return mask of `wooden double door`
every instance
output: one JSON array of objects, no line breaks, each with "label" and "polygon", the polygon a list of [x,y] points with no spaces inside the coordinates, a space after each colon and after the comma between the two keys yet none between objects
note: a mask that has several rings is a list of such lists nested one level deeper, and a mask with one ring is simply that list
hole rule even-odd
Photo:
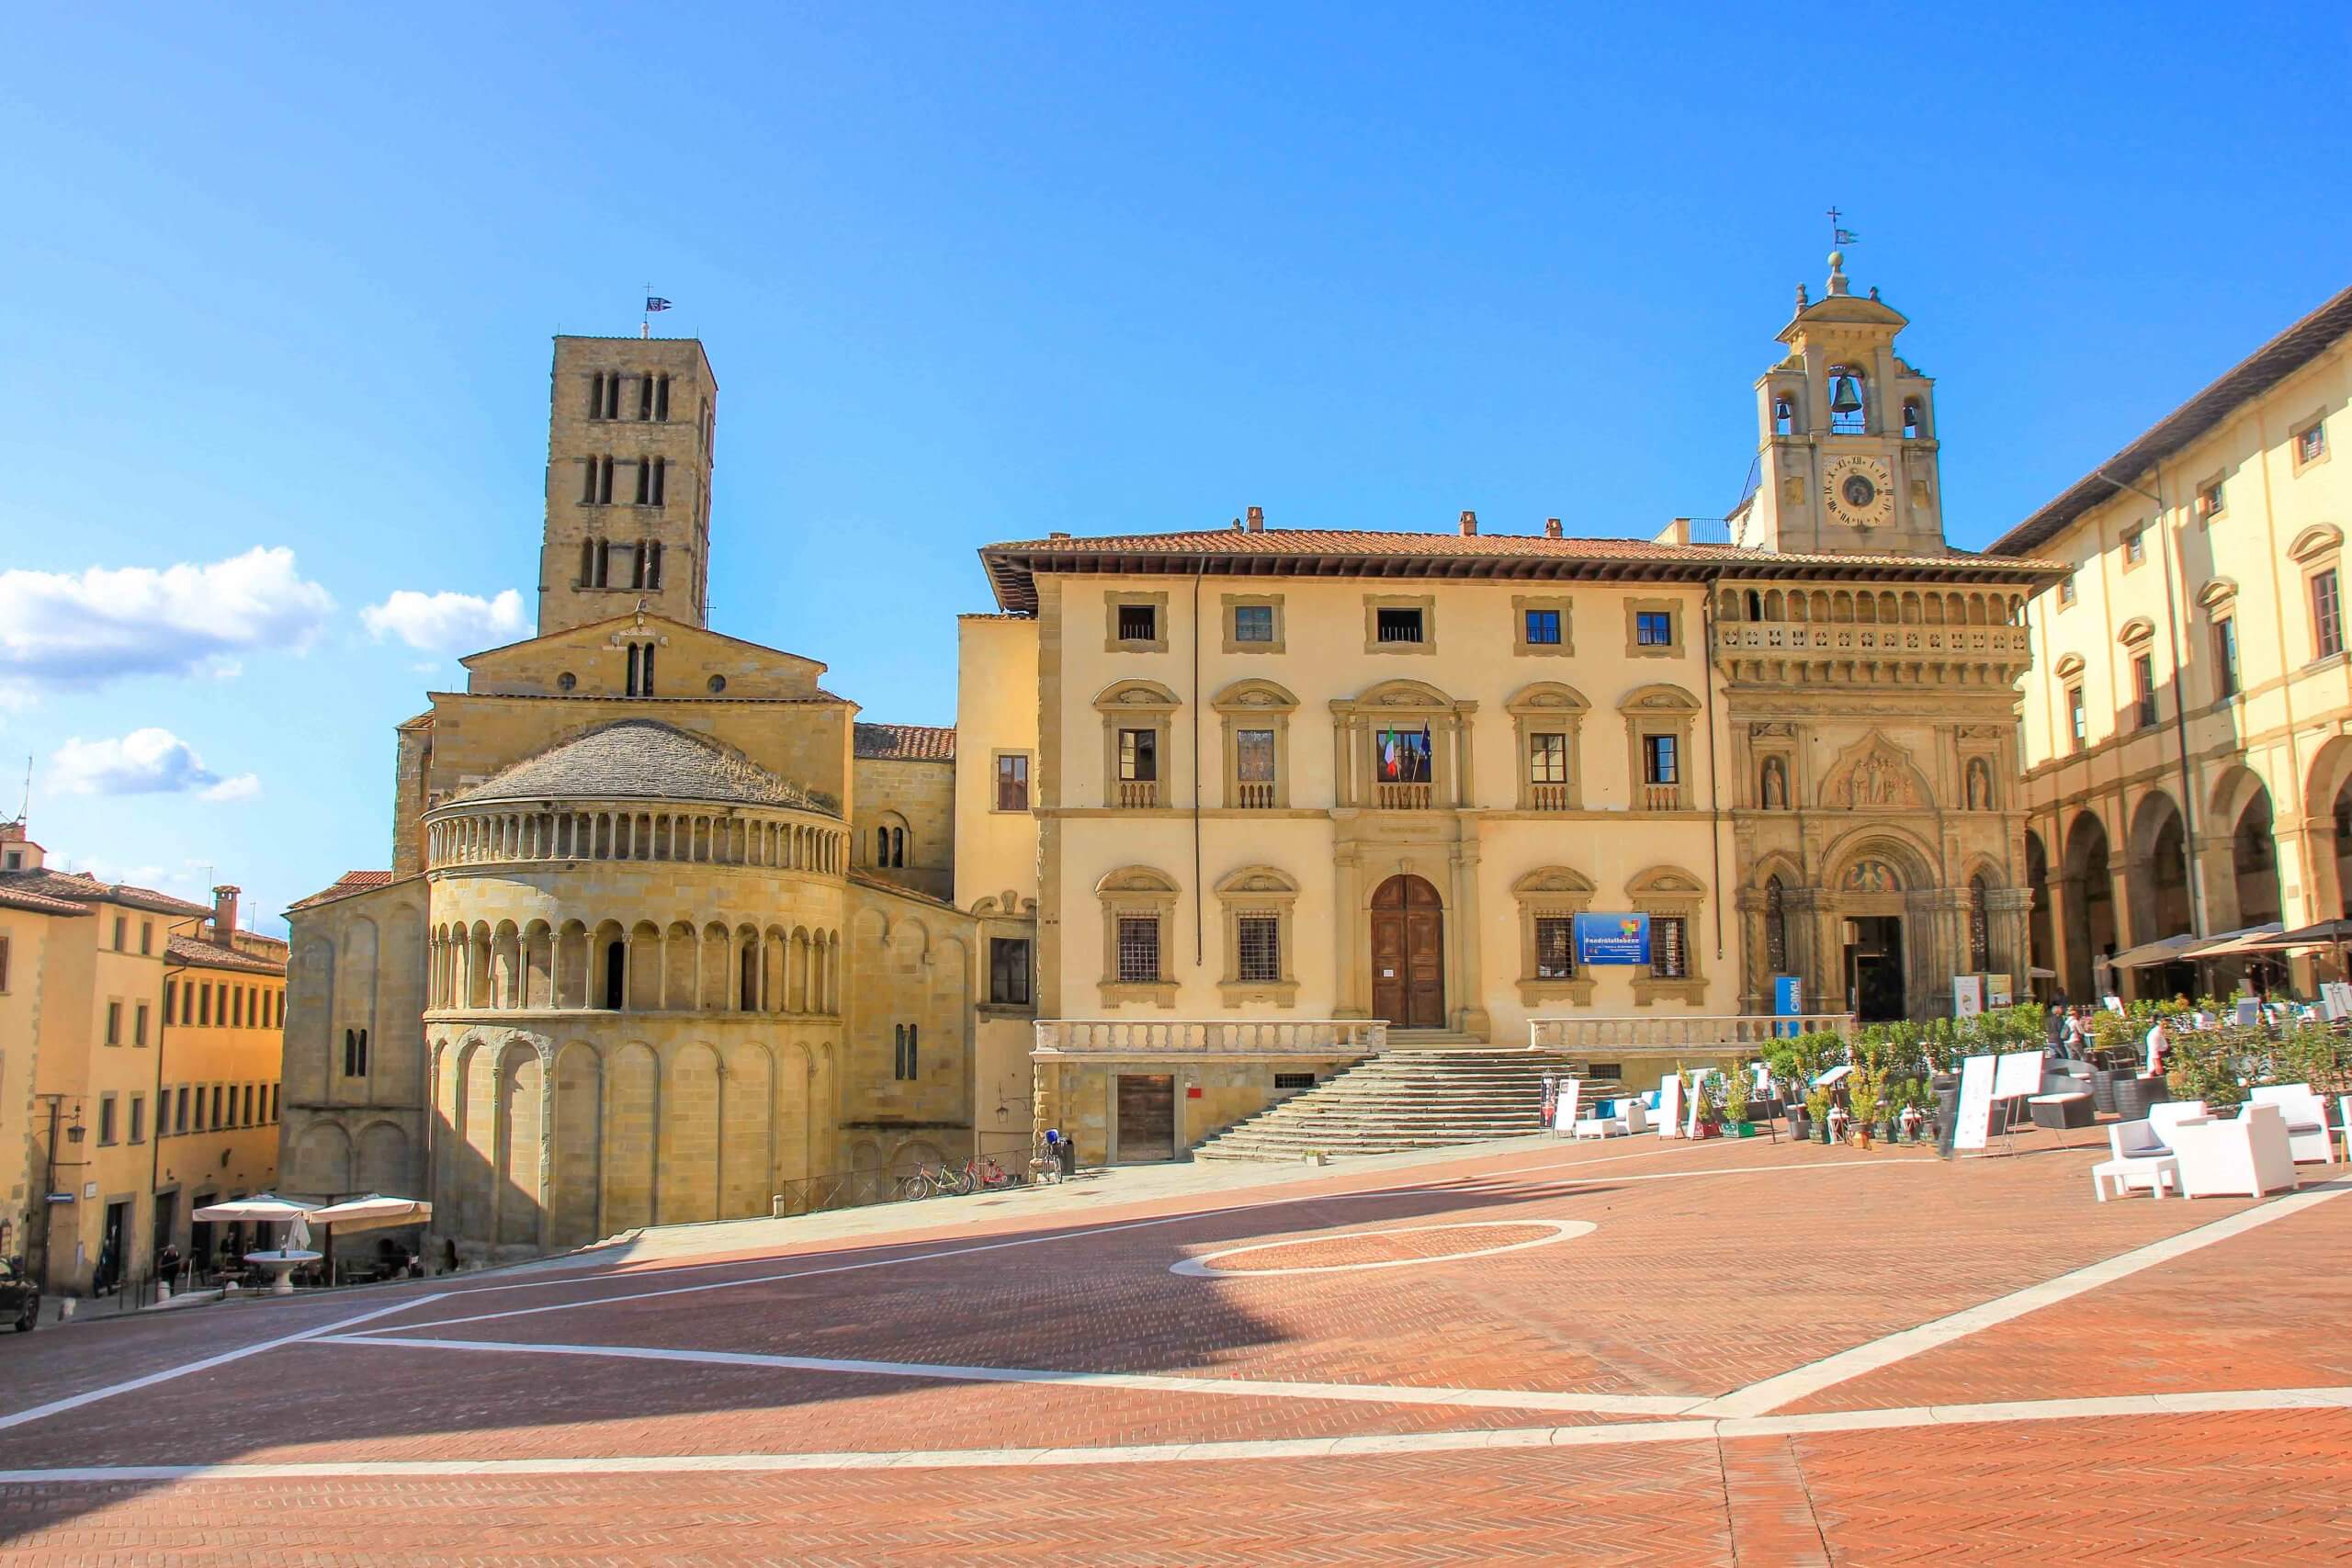
[{"label": "wooden double door", "polygon": [[1371,912],[1372,1013],[1398,1028],[1442,1028],[1446,1021],[1442,898],[1435,887],[1424,878],[1408,874],[1389,877],[1374,892]]}]

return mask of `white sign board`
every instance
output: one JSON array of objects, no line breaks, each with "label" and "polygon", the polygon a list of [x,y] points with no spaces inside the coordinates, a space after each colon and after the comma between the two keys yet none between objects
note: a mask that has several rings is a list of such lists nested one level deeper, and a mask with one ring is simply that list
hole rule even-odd
[{"label": "white sign board", "polygon": [[2104,1006],[2107,1011],[2120,1014],[2125,1010],[2120,997],[2109,994],[2103,998]]},{"label": "white sign board", "polygon": [[1658,1122],[1660,1137],[1680,1137],[1683,1119],[1683,1085],[1679,1074],[1672,1074],[1662,1078],[1659,1088]]},{"label": "white sign board", "polygon": [[1983,1149],[1987,1147],[1991,1108],[1996,1066],[1996,1058],[1990,1055],[1968,1057],[1963,1064],[1954,1139],[1954,1149]]},{"label": "white sign board", "polygon": [[2330,1021],[2340,1021],[2352,1016],[2352,982],[2323,982],[2322,988],[2324,1006]]},{"label": "white sign board", "polygon": [[1981,976],[1973,974],[1953,976],[1953,1016],[1962,1018],[1978,1016],[1984,1010],[1983,982]]},{"label": "white sign board", "polygon": [[1702,1112],[1708,1103],[1705,1087],[1708,1075],[1704,1069],[1690,1074],[1690,1086],[1685,1115],[1683,1134],[1686,1137],[1697,1138]]},{"label": "white sign board", "polygon": [[1583,1079],[1570,1077],[1559,1083],[1555,1111],[1554,1130],[1572,1134],[1577,1116]]},{"label": "white sign board", "polygon": [[2041,1093],[2043,1051],[2036,1051],[2004,1054],[1997,1060],[1997,1072],[1992,1093],[1996,1100],[2034,1096]]}]

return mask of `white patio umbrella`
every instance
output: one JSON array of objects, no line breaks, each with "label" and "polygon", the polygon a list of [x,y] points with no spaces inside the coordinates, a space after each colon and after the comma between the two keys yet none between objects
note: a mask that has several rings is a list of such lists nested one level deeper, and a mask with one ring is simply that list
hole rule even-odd
[{"label": "white patio umbrella", "polygon": [[[312,1222],[326,1227],[331,1239],[334,1229],[368,1230],[424,1224],[432,1217],[432,1205],[428,1201],[372,1193],[312,1211],[309,1217]],[[322,1249],[332,1253],[331,1245]],[[330,1259],[330,1278],[334,1265]]]},{"label": "white patio umbrella", "polygon": [[316,1206],[262,1193],[193,1211],[193,1220],[216,1223],[278,1223],[288,1224],[292,1233],[276,1249],[259,1248],[246,1255],[248,1260],[269,1268],[273,1275],[273,1292],[282,1294],[290,1292],[289,1273],[296,1264],[316,1260],[319,1255],[308,1249],[307,1217]]}]

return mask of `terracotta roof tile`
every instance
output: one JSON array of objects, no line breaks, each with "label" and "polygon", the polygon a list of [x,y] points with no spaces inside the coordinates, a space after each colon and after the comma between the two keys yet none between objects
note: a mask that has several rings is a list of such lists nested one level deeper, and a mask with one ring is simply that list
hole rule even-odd
[{"label": "terracotta roof tile", "polygon": [[952,727],[859,723],[854,726],[854,755],[862,758],[927,761],[954,761],[956,752],[956,730]]},{"label": "terracotta roof tile", "polygon": [[69,899],[61,898],[0,883],[0,907],[30,912],[62,916],[83,916],[94,913],[88,905]]},{"label": "terracotta roof tile", "polygon": [[175,915],[203,916],[212,913],[209,906],[192,903],[157,890],[130,885],[104,883],[93,877],[43,867],[0,873],[0,886],[56,899],[115,903],[152,912]]},{"label": "terracotta roof tile", "polygon": [[260,974],[283,975],[288,967],[283,959],[274,962],[193,937],[173,936],[166,944],[166,955],[170,962],[181,964]]},{"label": "terracotta roof tile", "polygon": [[2062,570],[2052,563],[1952,549],[1919,555],[1781,552],[1713,544],[1675,545],[1632,538],[1555,538],[1541,535],[1408,533],[1371,530],[1271,528],[1260,531],[1224,529],[1065,537],[991,544],[979,551],[1002,609],[1034,614],[1035,571],[1179,571],[1194,565],[1220,575],[1312,574],[1342,577],[1667,578],[1699,581],[1717,570],[1730,569],[1784,575],[1795,569],[2030,579]]},{"label": "terracotta roof tile", "polygon": [[288,907],[289,910],[305,908],[314,905],[390,886],[395,878],[390,870],[352,870],[346,872],[333,885]]}]

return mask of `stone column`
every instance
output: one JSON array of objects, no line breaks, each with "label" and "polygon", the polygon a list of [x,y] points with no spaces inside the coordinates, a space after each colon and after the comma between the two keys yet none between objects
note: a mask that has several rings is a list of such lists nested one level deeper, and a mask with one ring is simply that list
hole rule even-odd
[{"label": "stone column", "polygon": [[2011,977],[2013,997],[2019,1002],[2030,998],[2030,915],[2034,901],[2030,888],[2003,888],[1987,891],[1988,959],[1993,971],[2007,974]]},{"label": "stone column", "polygon": [[2210,936],[2238,928],[2242,924],[2233,857],[2233,836],[2228,832],[2199,836],[2195,842],[2195,858],[2205,899],[2205,932]]},{"label": "stone column", "polygon": [[1484,1004],[1480,933],[1483,915],[1479,900],[1480,846],[1475,839],[1464,839],[1453,844],[1452,857],[1455,938],[1452,945],[1460,977],[1458,1013],[1462,1031],[1487,1038],[1492,1019]]},{"label": "stone column", "polygon": [[1360,936],[1360,907],[1363,901],[1361,856],[1359,847],[1351,843],[1339,845],[1334,852],[1335,888],[1335,1019],[1361,1019],[1368,1017],[1368,1003],[1360,987],[1360,970],[1369,958]]}]

